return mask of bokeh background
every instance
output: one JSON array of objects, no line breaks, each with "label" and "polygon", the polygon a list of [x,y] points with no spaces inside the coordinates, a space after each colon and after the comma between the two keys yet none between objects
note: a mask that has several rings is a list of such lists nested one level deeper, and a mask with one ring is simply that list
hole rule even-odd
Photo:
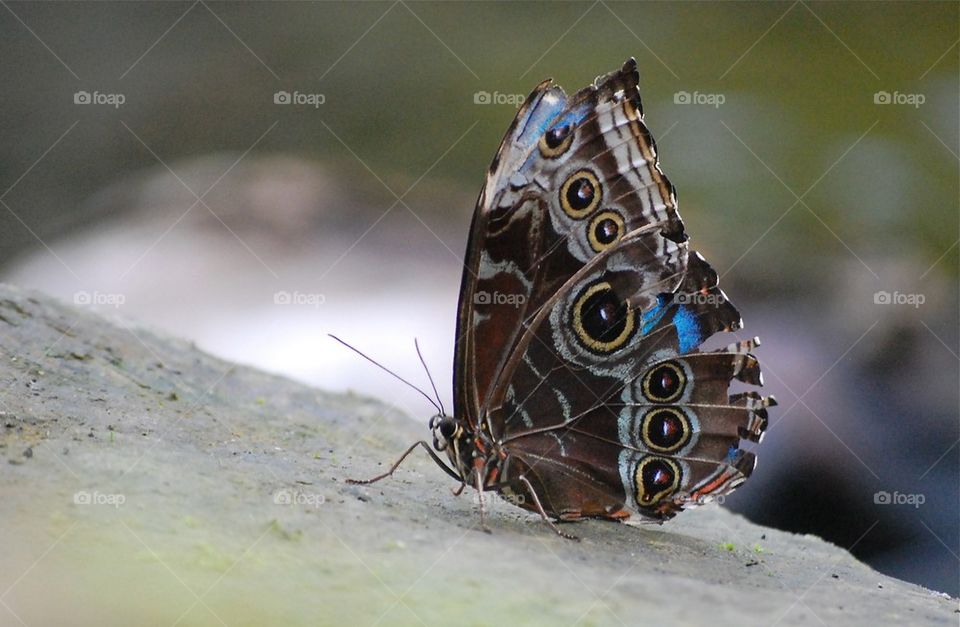
[{"label": "bokeh background", "polygon": [[424,401],[327,338],[334,332],[406,376],[427,384],[412,346],[417,336],[449,406],[455,311],[462,256],[476,193],[519,99],[544,77],[553,77],[571,93],[634,55],[639,61],[647,122],[659,143],[662,167],[679,189],[681,211],[694,243],[722,274],[722,285],[744,314],[744,336],[759,335],[768,389],[779,397],[754,478],[724,504],[763,524],[824,536],[882,571],[956,595],[960,592],[958,373],[958,61],[958,3],[772,2],[768,3],[470,2],[231,3],[215,2],[3,3],[0,12],[0,279],[192,339],[213,353],[333,389],[350,389],[387,400],[422,421],[430,414]]}]

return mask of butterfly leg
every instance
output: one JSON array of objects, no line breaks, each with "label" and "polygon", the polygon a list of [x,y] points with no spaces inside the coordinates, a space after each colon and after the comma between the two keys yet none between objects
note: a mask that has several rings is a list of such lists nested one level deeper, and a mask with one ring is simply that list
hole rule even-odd
[{"label": "butterfly leg", "polygon": [[421,440],[410,446],[392,466],[388,471],[370,479],[362,480],[348,478],[346,481],[349,484],[357,484],[364,485],[371,484],[387,477],[391,476],[400,465],[418,446],[422,446],[430,455],[435,462],[446,472],[458,481],[462,481],[461,477],[451,471],[448,467],[432,449],[427,442]]},{"label": "butterfly leg", "polygon": [[530,481],[523,475],[519,475],[519,479],[524,485],[531,496],[538,512],[546,523],[560,536],[569,540],[580,541],[579,537],[561,531],[557,524],[548,517]]},{"label": "butterfly leg", "polygon": [[486,533],[492,533],[491,529],[486,525],[485,514],[484,496],[481,473],[478,465],[475,472],[476,488],[478,492],[478,496],[480,512],[480,521],[481,529]]}]

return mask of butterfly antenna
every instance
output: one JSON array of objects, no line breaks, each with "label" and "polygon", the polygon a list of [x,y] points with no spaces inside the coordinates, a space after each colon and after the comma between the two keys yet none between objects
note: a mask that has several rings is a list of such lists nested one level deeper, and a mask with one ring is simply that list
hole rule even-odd
[{"label": "butterfly antenna", "polygon": [[418,387],[391,370],[365,354],[361,351],[333,334],[327,334],[333,339],[359,355],[368,361],[394,377],[419,393],[433,406],[443,415],[443,409],[422,390]]},{"label": "butterfly antenna", "polygon": [[416,337],[414,341],[417,354],[423,366],[427,375],[437,401],[440,407],[440,411],[441,415],[446,415],[433,378],[425,361],[420,350]]}]

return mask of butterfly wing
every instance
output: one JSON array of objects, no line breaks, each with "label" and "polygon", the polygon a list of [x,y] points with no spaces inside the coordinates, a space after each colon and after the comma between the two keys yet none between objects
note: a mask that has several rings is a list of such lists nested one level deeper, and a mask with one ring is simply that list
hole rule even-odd
[{"label": "butterfly wing", "polygon": [[[664,294],[629,265],[629,251],[647,246],[631,240],[587,266],[564,287],[529,326],[507,368],[508,380],[501,402],[492,407],[490,420],[513,461],[503,470],[502,481],[509,482],[523,472],[533,483],[540,499],[551,513],[567,517],[613,515],[627,508],[653,518],[667,518],[687,504],[732,491],[751,473],[755,462],[753,455],[740,449],[740,438],[758,441],[766,425],[766,407],[773,402],[754,393],[730,395],[727,389],[733,379],[756,385],[761,384],[759,366],[750,352],[755,342],[740,343],[717,352],[698,352],[697,346],[716,332],[737,330],[741,316],[717,286],[717,275],[699,255],[690,252],[682,283],[674,293]],[[646,311],[631,304],[648,300],[642,293],[657,293],[657,304]]]},{"label": "butterfly wing", "polygon": [[547,81],[534,90],[509,130],[492,165],[475,214],[461,296],[455,376],[457,410],[503,445],[508,457],[499,476],[506,485],[525,475],[548,512],[561,517],[621,516],[625,507],[656,518],[670,517],[687,503],[730,491],[742,482],[754,467],[753,455],[739,449],[740,438],[758,440],[765,426],[767,400],[752,392],[730,396],[727,388],[733,379],[759,384],[759,369],[748,342],[717,352],[698,352],[698,346],[715,332],[738,330],[741,316],[717,286],[717,273],[696,253],[688,250],[673,187],[659,169],[654,141],[643,122],[635,62],[631,61],[568,99]]},{"label": "butterfly wing", "polygon": [[673,290],[683,273],[685,260],[681,244],[686,239],[677,211],[673,188],[657,165],[655,145],[643,123],[636,64],[631,58],[621,69],[597,80],[595,84],[567,98],[562,89],[545,80],[526,100],[504,138],[489,171],[474,214],[460,297],[454,374],[455,412],[477,428],[483,408],[490,406],[497,382],[503,380],[504,369],[528,323],[565,282],[600,251],[607,250],[631,231],[645,227],[666,237],[646,239],[652,249],[638,252],[636,264],[667,293]]}]

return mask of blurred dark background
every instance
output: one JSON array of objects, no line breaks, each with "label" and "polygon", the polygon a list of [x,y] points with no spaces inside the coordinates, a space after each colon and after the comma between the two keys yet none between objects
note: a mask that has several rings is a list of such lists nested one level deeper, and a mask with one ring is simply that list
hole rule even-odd
[{"label": "blurred dark background", "polygon": [[662,167],[679,189],[681,211],[694,243],[723,275],[723,286],[745,315],[744,337],[759,334],[767,386],[779,399],[754,478],[725,504],[758,522],[829,539],[881,570],[953,595],[960,593],[958,374],[958,3],[939,3],[621,3],[617,2],[441,3],[6,2],[0,6],[0,278],[190,338],[212,352],[324,386],[378,396],[425,420],[427,405],[326,338],[332,331],[421,382],[411,338],[419,337],[447,401],[460,262],[476,193],[519,98],[548,75],[572,92],[636,55],[649,126],[659,143]]}]

